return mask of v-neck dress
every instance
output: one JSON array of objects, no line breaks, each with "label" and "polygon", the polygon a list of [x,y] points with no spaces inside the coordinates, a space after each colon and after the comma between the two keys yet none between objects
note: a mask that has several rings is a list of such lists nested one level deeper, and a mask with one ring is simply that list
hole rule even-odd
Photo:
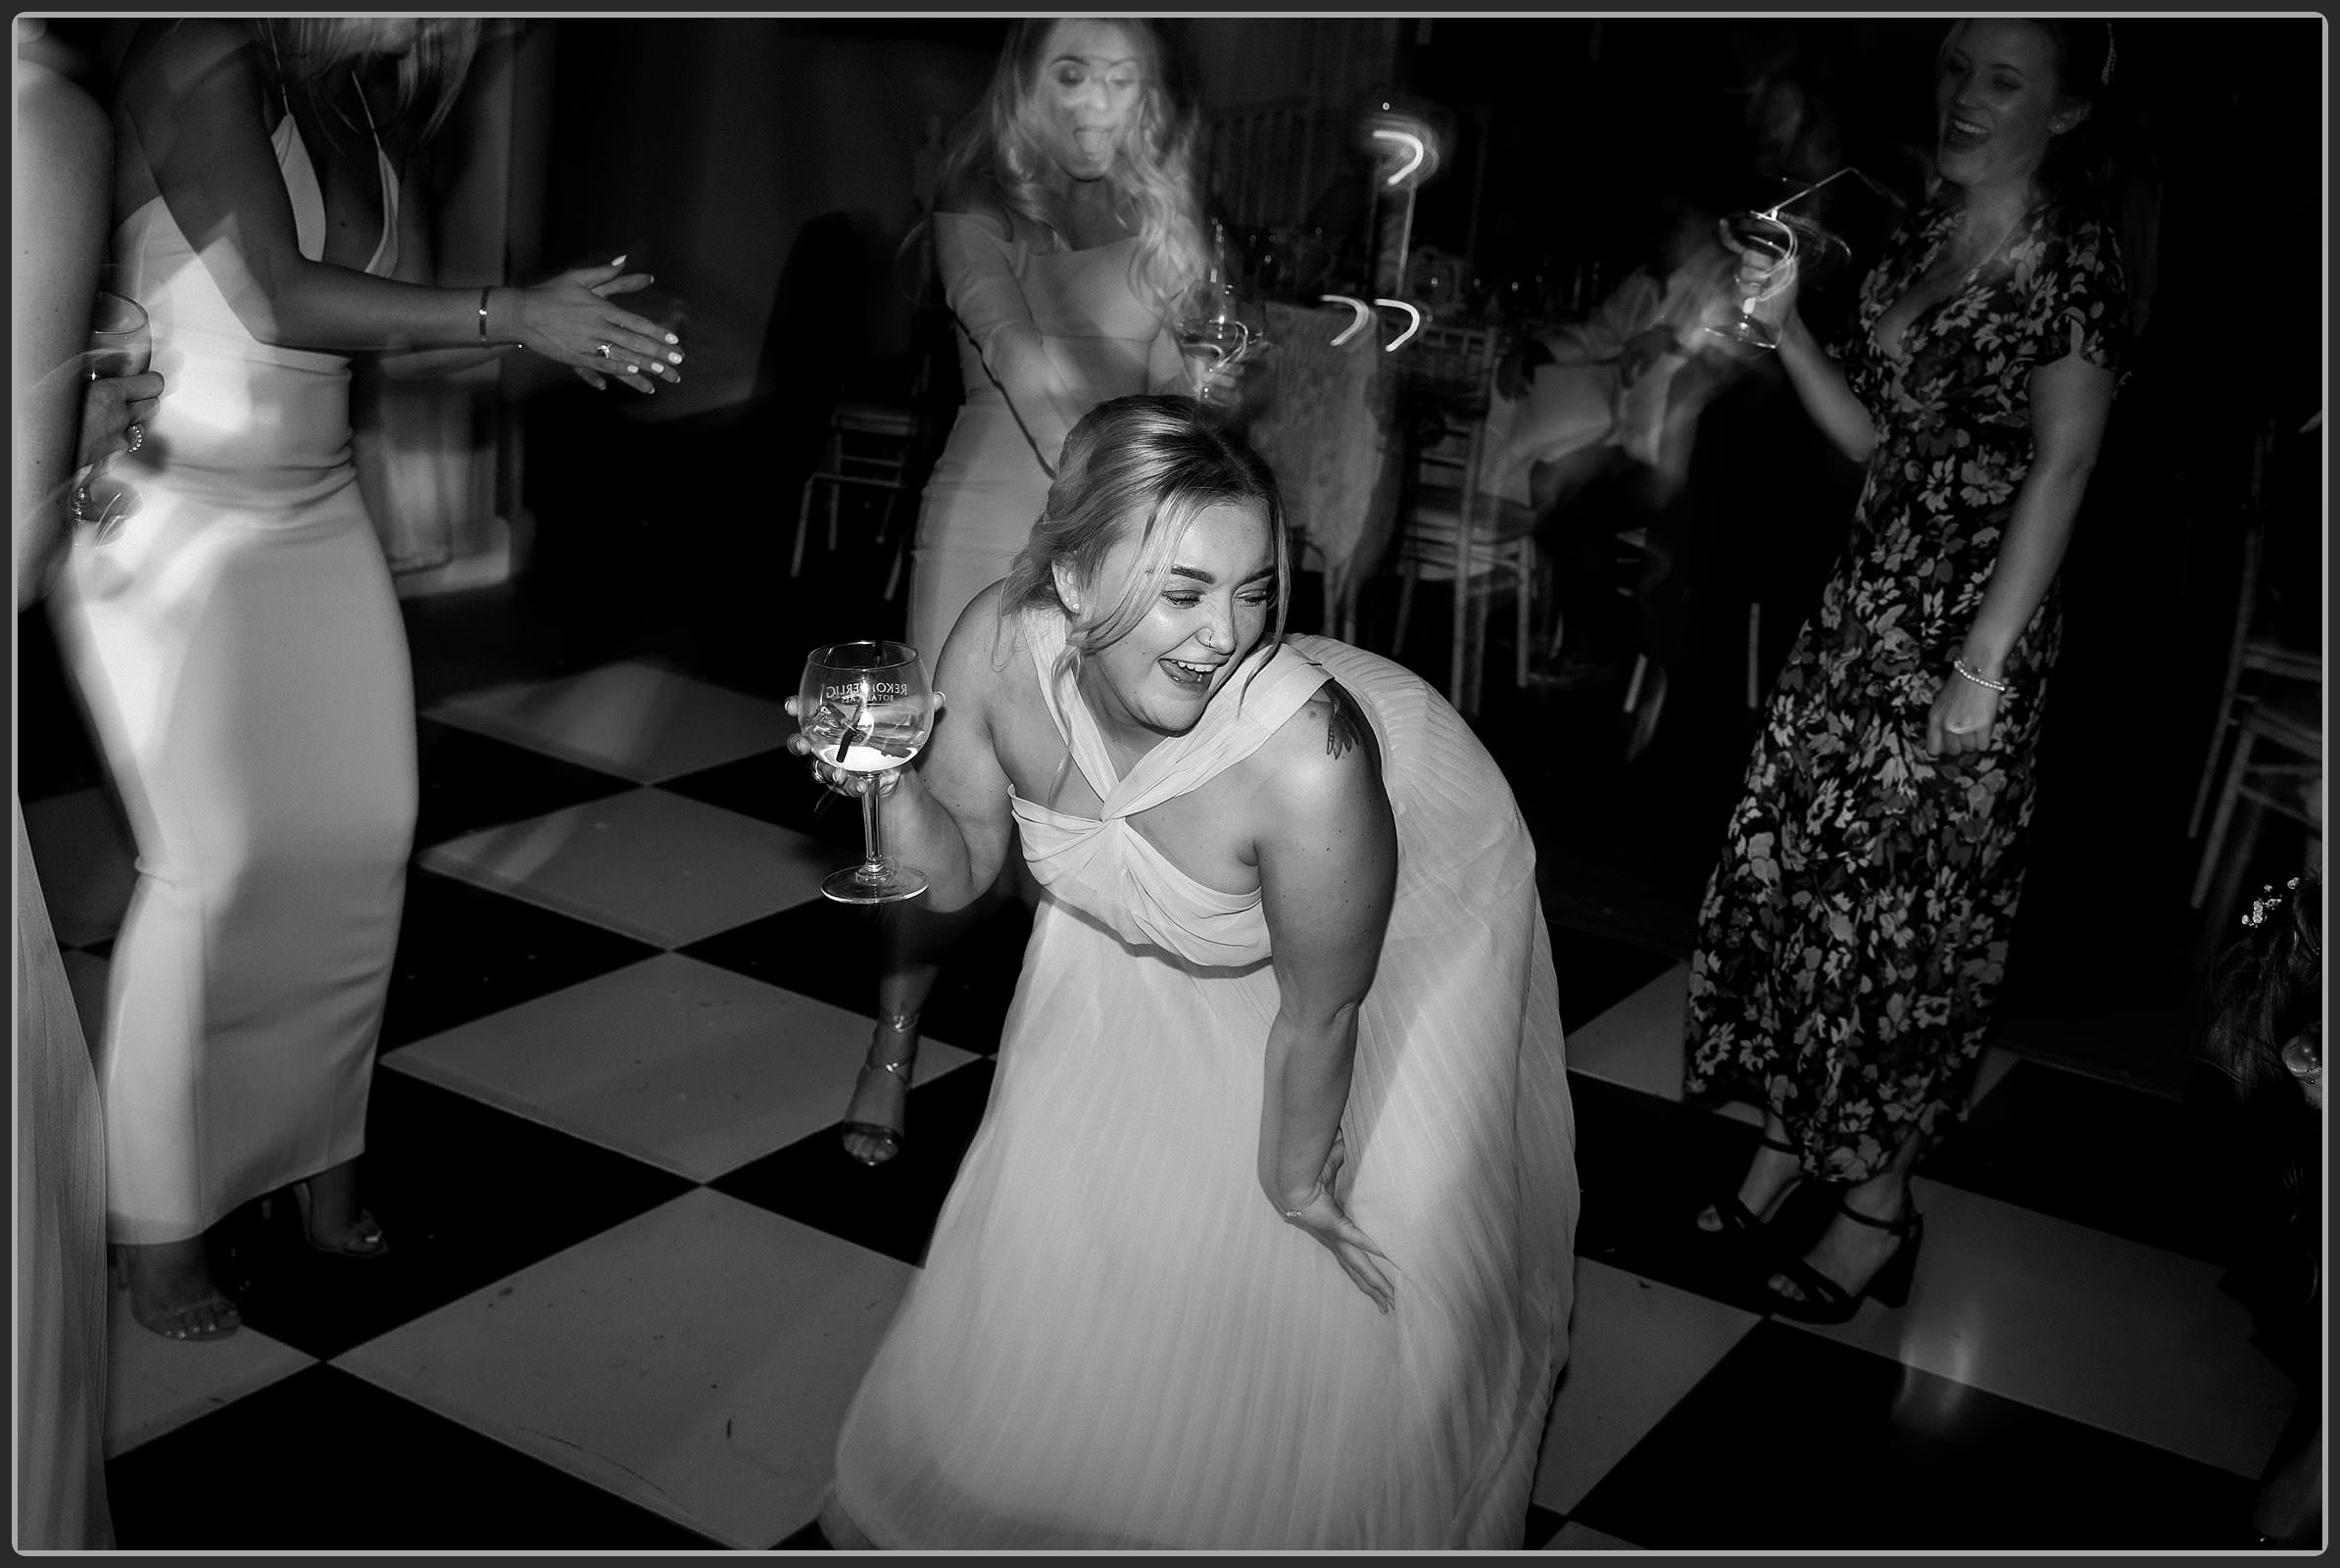
[{"label": "v-neck dress", "polygon": [[1925,275],[1957,225],[1955,207],[1929,209],[1895,234],[1863,285],[1853,336],[1837,355],[1877,434],[1846,548],[1779,678],[1702,906],[1687,996],[1688,1091],[1767,1103],[1787,1125],[1808,1168],[1837,1182],[1878,1174],[1912,1130],[1929,1136],[1956,1114],[1991,1015],[2022,886],[2044,698],[2061,640],[2061,596],[2052,588],[2010,655],[1992,743],[1977,754],[1926,755],[1927,714],[1984,597],[2017,494],[2032,463],[2031,372],[2077,348],[2089,364],[2119,368],[2125,296],[2115,244],[2103,226],[2039,208],[1947,297],[1916,315],[1890,352],[1875,339],[1877,320]]},{"label": "v-neck dress", "polygon": [[[194,1237],[245,1200],[357,1156],[399,920],[415,806],[414,724],[408,651],[392,585],[353,469],[346,358],[259,341],[231,306],[218,275],[158,194],[127,217],[114,234],[113,257],[150,318],[154,367],[167,384],[139,453],[115,465],[139,491],[139,508],[111,540],[76,532],[56,607],[61,635],[135,836],[138,881],[113,956],[100,1071],[106,1115],[109,1217],[115,1241],[150,1245]],[[304,257],[322,259],[327,219],[317,171],[289,111],[270,136]],[[366,270],[384,275],[396,265],[397,178],[376,141],[385,231]]]},{"label": "v-neck dress", "polygon": [[[1238,672],[1192,733],[1162,742],[1122,776],[1079,695],[1051,683],[1062,617],[1027,612],[1024,633],[1074,764],[1104,805],[1095,820],[1013,800],[1024,854],[1045,892],[1005,1032],[988,1110],[938,1221],[925,1262],[852,1406],[838,1446],[838,1502],[876,1543],[908,1549],[1519,1547],[1548,1400],[1565,1355],[1578,1188],[1554,977],[1529,838],[1500,771],[1441,697],[1399,665],[1324,638],[1297,637]],[[1360,1012],[1341,1199],[1395,1267],[1396,1307],[1383,1316],[1318,1242],[1282,1219],[1256,1183],[1265,1041],[1280,1001],[1261,893],[1213,889],[1180,869],[1139,827],[1146,810],[1197,789],[1252,753],[1331,678],[1354,696],[1372,722],[1400,840],[1396,898],[1374,983]]]}]

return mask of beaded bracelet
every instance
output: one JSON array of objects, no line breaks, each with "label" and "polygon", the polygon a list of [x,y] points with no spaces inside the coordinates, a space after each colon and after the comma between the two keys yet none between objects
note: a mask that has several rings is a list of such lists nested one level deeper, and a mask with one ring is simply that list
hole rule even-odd
[{"label": "beaded bracelet", "polygon": [[1321,1181],[1313,1187],[1300,1205],[1294,1208],[1278,1210],[1287,1220],[1295,1221],[1303,1216],[1305,1212],[1322,1191]]},{"label": "beaded bracelet", "polygon": [[1995,694],[2004,695],[2011,689],[2007,683],[1987,678],[1972,667],[1961,658],[1954,658],[1952,667],[1956,674]]}]

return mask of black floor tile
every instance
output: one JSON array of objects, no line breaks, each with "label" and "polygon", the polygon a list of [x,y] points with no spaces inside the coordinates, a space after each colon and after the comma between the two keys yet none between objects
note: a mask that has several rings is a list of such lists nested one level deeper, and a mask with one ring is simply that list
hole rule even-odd
[{"label": "black floor tile", "polygon": [[351,1260],[318,1254],[302,1242],[289,1203],[279,1204],[273,1224],[263,1224],[258,1205],[248,1205],[220,1229],[225,1266],[247,1323],[313,1355],[327,1359],[681,1195],[691,1183],[628,1157],[393,1070],[377,1070],[369,1107],[367,1151],[361,1165],[364,1200],[389,1238],[389,1251],[378,1259]]},{"label": "black floor tile", "polygon": [[317,1364],[109,1461],[110,1501],[122,1549],[151,1551],[577,1550],[692,1551],[719,1549],[719,1544],[337,1368]]},{"label": "black floor tile", "polygon": [[655,956],[656,948],[506,896],[417,868],[411,871],[381,1038],[385,1052]]},{"label": "black floor tile", "polygon": [[1666,970],[1676,961],[1670,955],[1629,943],[1577,930],[1554,927],[1551,935],[1563,1030],[1572,1032],[1587,1023]]},{"label": "black floor tile", "polygon": [[[791,908],[681,949],[687,956],[874,1017],[879,976],[885,950],[881,912],[820,900]],[[966,1050],[988,1054],[997,1050],[1031,930],[1031,914],[1010,899],[991,907],[946,960],[921,1016],[924,1033]]]},{"label": "black floor tile", "polygon": [[1779,1324],[1760,1323],[1590,1492],[1570,1518],[1651,1550],[2206,1550],[2239,1546],[2254,1486],[2243,1478]]},{"label": "black floor tile", "polygon": [[2224,1261],[2238,1198],[2229,1176],[2237,1163],[2219,1148],[2223,1129],[2191,1104],[2068,1070],[2024,1062],[2017,1064],[1919,1168],[1925,1176],[2122,1238],[2204,1259]]},{"label": "black floor tile", "polygon": [[858,806],[821,786],[810,777],[808,761],[780,748],[660,783],[659,788],[810,836],[856,853],[864,846]]},{"label": "black floor tile", "polygon": [[634,789],[633,782],[427,718],[418,721],[418,767],[420,782],[415,846],[419,851],[480,829],[517,821]]},{"label": "black floor tile", "polygon": [[1542,1549],[1566,1522],[1565,1516],[1532,1503],[1529,1509],[1523,1545],[1527,1550]]},{"label": "black floor tile", "polygon": [[979,1059],[912,1089],[906,1103],[902,1152],[882,1165],[867,1168],[845,1152],[838,1128],[828,1128],[709,1183],[716,1190],[905,1262],[920,1263],[942,1203],[982,1120],[994,1074],[994,1063]]},{"label": "black floor tile", "polygon": [[776,1551],[831,1551],[833,1547],[814,1521],[806,1525],[769,1549]]},{"label": "black floor tile", "polygon": [[16,684],[16,788],[20,801],[30,802],[100,785],[105,771],[62,660],[47,608],[36,606],[18,614]]},{"label": "black floor tile", "polygon": [[[1695,1216],[1718,1194],[1734,1194],[1756,1145],[1755,1129],[1711,1112],[1571,1072],[1570,1087],[1578,1134],[1577,1159],[1584,1200],[1577,1241],[1579,1255],[1757,1312],[1769,1310],[1764,1269],[1737,1243],[1698,1230]],[[1808,1183],[1785,1206],[1775,1228],[1780,1245],[1804,1250],[1827,1220],[1825,1201],[1796,1200],[1819,1189]]]}]

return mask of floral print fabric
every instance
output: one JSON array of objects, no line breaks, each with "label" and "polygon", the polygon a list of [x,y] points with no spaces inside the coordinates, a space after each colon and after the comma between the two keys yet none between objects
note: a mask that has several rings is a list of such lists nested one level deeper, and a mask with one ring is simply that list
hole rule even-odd
[{"label": "floral print fabric", "polygon": [[1912,1130],[1928,1137],[1956,1110],[1990,1017],[2021,889],[2045,683],[2061,640],[2060,598],[2052,588],[2008,660],[1992,743],[1980,752],[1930,758],[1925,748],[1927,714],[1978,609],[2031,454],[2029,373],[2075,349],[2091,363],[2118,369],[2124,300],[2116,250],[2102,227],[2038,209],[1948,297],[1912,318],[1893,354],[1875,343],[1874,324],[1925,273],[1956,227],[1955,207],[1922,213],[1895,234],[1863,284],[1852,339],[1836,355],[1878,436],[1845,551],[1778,680],[1702,907],[1688,985],[1686,1092],[1765,1103],[1784,1120],[1808,1169],[1830,1181],[1863,1181],[1882,1171]]}]

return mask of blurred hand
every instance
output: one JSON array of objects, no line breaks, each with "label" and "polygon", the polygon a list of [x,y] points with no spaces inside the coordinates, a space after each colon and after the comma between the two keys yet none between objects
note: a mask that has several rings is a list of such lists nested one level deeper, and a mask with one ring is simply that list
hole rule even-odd
[{"label": "blurred hand", "polygon": [[1946,676],[1929,712],[1926,729],[1926,748],[1929,755],[1958,755],[1985,750],[1990,744],[2000,695],[1953,671]]},{"label": "blurred hand", "polygon": [[75,468],[85,468],[115,454],[131,450],[130,427],[153,417],[166,382],[160,374],[150,371],[135,375],[99,377],[86,383]]},{"label": "blurred hand", "polygon": [[519,291],[518,336],[532,352],[570,368],[598,390],[612,378],[646,394],[655,391],[653,377],[679,384],[682,352],[675,335],[650,319],[609,303],[612,296],[635,291],[654,281],[651,273],[626,273],[619,262],[570,270]]},{"label": "blurred hand", "polygon": [[[874,789],[881,800],[894,792],[908,764],[875,772],[853,772],[841,768],[819,757],[801,728],[784,743],[791,753],[810,760],[812,774],[816,781],[836,794],[856,800]],[[802,723],[799,698],[790,695],[783,702],[784,710]],[[939,722],[947,702],[945,694],[938,691],[933,694],[934,713]]]},{"label": "blurred hand", "polygon": [[1297,1216],[1287,1221],[1311,1235],[1330,1250],[1348,1277],[1386,1315],[1395,1302],[1391,1261],[1348,1216],[1333,1196],[1334,1182],[1346,1157],[1343,1137],[1338,1131],[1312,1197]]}]

